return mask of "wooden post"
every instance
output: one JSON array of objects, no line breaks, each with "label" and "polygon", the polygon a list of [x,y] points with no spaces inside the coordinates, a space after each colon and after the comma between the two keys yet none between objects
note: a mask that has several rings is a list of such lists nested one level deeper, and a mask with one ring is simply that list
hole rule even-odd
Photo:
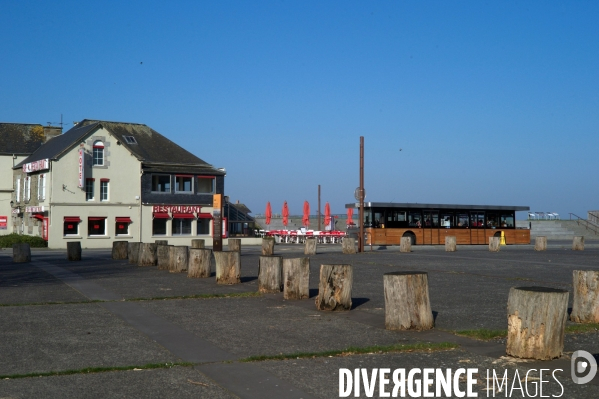
[{"label": "wooden post", "polygon": [[141,244],[140,242],[129,242],[128,245],[128,255],[129,263],[132,264],[137,264],[139,260],[139,252]]},{"label": "wooden post", "polygon": [[352,305],[351,295],[353,279],[353,271],[351,265],[344,264],[342,265],[321,265],[319,285],[319,292],[315,302],[318,310],[326,310],[335,311],[350,310]]},{"label": "wooden post", "polygon": [[212,250],[208,249],[200,248],[190,248],[189,251],[188,277],[193,278],[206,278],[210,277],[211,273],[211,268]]},{"label": "wooden post", "polygon": [[283,275],[284,295],[284,299],[289,300],[294,300],[309,299],[310,260],[307,256],[303,258],[299,258],[283,259]]},{"label": "wooden post", "polygon": [[591,271],[573,270],[573,302],[572,311],[570,317],[571,321],[579,323],[599,323],[599,271],[589,270]]},{"label": "wooden post", "polygon": [[307,237],[305,241],[305,245],[304,254],[307,255],[316,255],[317,247],[317,240],[313,237]]},{"label": "wooden post", "polygon": [[156,253],[157,259],[157,265],[159,270],[170,270],[170,251],[172,246],[160,244],[161,245],[157,245]]},{"label": "wooden post", "polygon": [[434,319],[430,305],[427,272],[409,271],[407,272],[393,272],[384,274],[385,316],[385,325],[387,330],[425,330],[433,328],[434,324]]},{"label": "wooden post", "polygon": [[155,266],[157,263],[157,254],[156,256],[157,245],[154,243],[141,243],[140,247],[139,252],[138,266]]},{"label": "wooden post", "polygon": [[409,237],[402,237],[400,241],[400,252],[407,253],[407,252],[411,252],[411,238]]},{"label": "wooden post", "polygon": [[456,245],[457,241],[456,240],[456,236],[446,236],[445,239],[445,251],[448,252],[455,252],[457,247]]},{"label": "wooden post", "polygon": [[500,237],[489,237],[489,251],[492,252],[499,252],[500,248]]},{"label": "wooden post", "polygon": [[573,239],[573,245],[572,250],[574,251],[578,250],[583,251],[584,249],[584,236],[575,236]]},{"label": "wooden post", "polygon": [[270,256],[274,255],[275,238],[273,237],[266,237],[262,239],[262,255],[265,256]]},{"label": "wooden post", "polygon": [[31,252],[29,243],[16,243],[12,245],[13,255],[13,263],[26,263],[31,261]]},{"label": "wooden post", "polygon": [[241,239],[235,239],[229,238],[228,241],[228,247],[229,251],[234,251],[241,252]]},{"label": "wooden post", "polygon": [[112,251],[112,259],[115,260],[119,260],[128,259],[128,242],[126,241],[115,241],[113,242]]},{"label": "wooden post", "polygon": [[342,253],[345,254],[356,254],[355,242],[354,238],[347,237],[343,237],[342,242]]},{"label": "wooden post", "polygon": [[170,260],[169,271],[172,273],[181,273],[187,271],[188,263],[188,246],[172,246],[170,250]]},{"label": "wooden post", "polygon": [[535,286],[537,287],[514,287],[510,289],[508,301],[508,334],[506,348],[506,353],[513,357],[543,360],[549,360],[560,357],[563,351],[565,327],[568,311],[568,291],[559,289]]},{"label": "wooden post", "polygon": [[155,244],[160,245],[168,245],[168,240],[155,240]]},{"label": "wooden post", "polygon": [[537,251],[546,251],[547,247],[547,237],[545,236],[537,236],[535,239],[535,243],[534,250]]},{"label": "wooden post", "polygon": [[191,248],[198,248],[202,249],[205,248],[205,240],[203,239],[192,239],[191,242]]},{"label": "wooden post", "polygon": [[67,259],[70,261],[80,261],[82,258],[81,242],[79,241],[69,241],[71,242],[67,242]]},{"label": "wooden post", "polygon": [[283,260],[282,256],[260,256],[259,261],[258,291],[262,293],[277,293],[282,291],[282,282],[281,277]]},{"label": "wooden post", "polygon": [[216,264],[216,278],[217,284],[236,284],[240,283],[240,251],[215,251],[214,253]]}]

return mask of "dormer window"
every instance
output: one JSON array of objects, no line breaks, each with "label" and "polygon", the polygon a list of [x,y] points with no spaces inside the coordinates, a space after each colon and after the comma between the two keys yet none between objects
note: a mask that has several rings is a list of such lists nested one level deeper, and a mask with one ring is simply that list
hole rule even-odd
[{"label": "dormer window", "polygon": [[93,166],[103,166],[104,164],[104,144],[103,142],[98,140],[93,143]]}]

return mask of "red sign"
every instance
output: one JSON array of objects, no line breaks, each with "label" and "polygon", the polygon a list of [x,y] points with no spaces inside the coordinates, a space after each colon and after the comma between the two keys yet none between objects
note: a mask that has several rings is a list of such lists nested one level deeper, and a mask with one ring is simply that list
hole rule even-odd
[{"label": "red sign", "polygon": [[201,206],[188,206],[180,205],[182,206],[168,205],[162,205],[160,206],[153,206],[152,211],[154,213],[177,213],[186,214],[201,213]]},{"label": "red sign", "polygon": [[6,216],[0,216],[0,230],[7,230],[7,223],[8,217]]},{"label": "red sign", "polygon": [[43,220],[42,227],[42,238],[46,241],[48,241],[48,219],[46,216]]},{"label": "red sign", "polygon": [[44,159],[40,160],[24,164],[22,168],[24,173],[29,173],[41,170],[45,170],[49,169],[49,159]]},{"label": "red sign", "polygon": [[83,147],[80,147],[79,150],[78,171],[79,169],[78,177],[79,181],[78,186],[80,188],[84,187],[85,182],[84,175],[84,151]]}]

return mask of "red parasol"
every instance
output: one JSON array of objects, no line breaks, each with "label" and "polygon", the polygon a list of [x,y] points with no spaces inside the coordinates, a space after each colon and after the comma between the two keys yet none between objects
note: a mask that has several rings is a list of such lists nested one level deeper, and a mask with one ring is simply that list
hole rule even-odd
[{"label": "red parasol", "polygon": [[347,219],[346,223],[348,226],[353,225],[354,225],[353,218],[352,220],[353,214],[353,208],[348,208],[347,211]]},{"label": "red parasol", "polygon": [[326,227],[328,227],[330,225],[331,221],[331,215],[330,206],[328,202],[325,203],[324,218],[324,222]]},{"label": "red parasol", "polygon": [[305,201],[304,203],[303,212],[302,225],[306,227],[310,226],[309,225],[309,219],[310,209],[308,201]]},{"label": "red parasol", "polygon": [[265,214],[265,224],[270,226],[272,215],[271,205],[270,202],[267,202]]},{"label": "red parasol", "polygon": [[288,221],[289,213],[288,206],[286,201],[285,200],[283,205],[282,212],[282,222],[285,227],[288,225]]}]

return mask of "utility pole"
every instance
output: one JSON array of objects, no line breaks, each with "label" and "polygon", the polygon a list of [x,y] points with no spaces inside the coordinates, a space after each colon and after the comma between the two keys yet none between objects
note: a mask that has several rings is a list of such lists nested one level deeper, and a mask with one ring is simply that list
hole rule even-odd
[{"label": "utility pole", "polygon": [[318,231],[321,231],[321,187],[322,186],[318,185]]},{"label": "utility pole", "polygon": [[364,252],[364,193],[365,195],[364,186],[364,137],[360,135],[360,168],[359,177],[360,181],[359,194],[359,220],[358,222],[360,227],[359,246],[359,252]]}]

